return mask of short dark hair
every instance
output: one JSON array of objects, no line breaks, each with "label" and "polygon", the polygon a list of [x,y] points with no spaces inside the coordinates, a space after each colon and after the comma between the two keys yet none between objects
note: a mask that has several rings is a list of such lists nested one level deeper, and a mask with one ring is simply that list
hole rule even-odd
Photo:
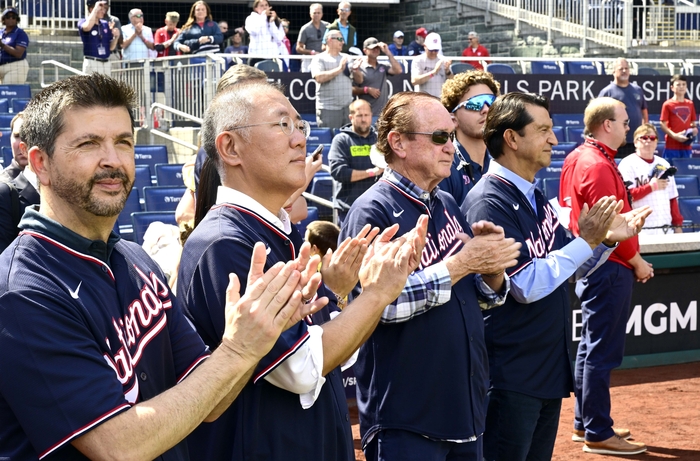
[{"label": "short dark hair", "polygon": [[337,248],[340,229],[337,225],[330,222],[317,220],[312,222],[307,225],[307,241],[311,244],[317,247],[322,255],[325,255],[330,248],[334,252]]},{"label": "short dark hair", "polygon": [[135,101],[135,94],[133,89],[126,83],[98,73],[92,74],[68,77],[53,84],[36,95],[29,103],[24,111],[24,122],[20,130],[20,139],[24,141],[29,148],[36,146],[52,158],[56,140],[63,131],[64,127],[64,114],[73,107],[86,108],[96,107],[117,108],[122,107],[126,109],[133,125],[134,120],[133,113]]},{"label": "short dark hair", "polygon": [[[382,111],[376,124],[377,134],[377,148],[384,156],[388,162],[394,154],[388,141],[389,132],[395,131],[401,133],[416,131],[416,106],[426,100],[434,100],[440,102],[438,98],[427,93],[419,92],[400,92],[393,95],[388,101]],[[411,139],[415,139],[415,135],[411,134],[406,135]]]},{"label": "short dark hair", "polygon": [[533,122],[533,118],[527,110],[527,105],[533,105],[541,107],[549,111],[549,103],[547,99],[541,95],[530,93],[519,93],[513,92],[497,98],[489,110],[484,126],[483,137],[488,150],[491,156],[495,159],[503,155],[503,137],[506,130],[511,129],[523,136],[523,131],[526,126]]},{"label": "short dark hair", "polygon": [[674,74],[671,78],[670,82],[672,86],[676,81],[680,81],[687,82],[687,80],[685,76],[680,74]]}]

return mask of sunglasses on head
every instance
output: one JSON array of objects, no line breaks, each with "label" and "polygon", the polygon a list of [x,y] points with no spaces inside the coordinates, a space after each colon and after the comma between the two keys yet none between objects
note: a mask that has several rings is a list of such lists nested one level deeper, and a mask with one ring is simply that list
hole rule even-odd
[{"label": "sunglasses on head", "polygon": [[655,135],[644,135],[637,138],[637,139],[645,141],[655,141],[657,140],[657,136]]},{"label": "sunglasses on head", "polygon": [[496,98],[496,96],[492,94],[483,94],[474,96],[463,102],[457,105],[452,111],[454,114],[459,108],[463,107],[467,110],[480,112],[485,105],[489,107],[492,105]]},{"label": "sunglasses on head", "polygon": [[455,133],[454,131],[450,132],[443,130],[437,130],[433,132],[406,132],[406,134],[414,134],[427,135],[431,136],[431,141],[438,145],[442,145],[446,144],[449,140],[454,142]]},{"label": "sunglasses on head", "polygon": [[322,35],[320,28],[318,31],[317,29],[317,39],[321,39]]}]

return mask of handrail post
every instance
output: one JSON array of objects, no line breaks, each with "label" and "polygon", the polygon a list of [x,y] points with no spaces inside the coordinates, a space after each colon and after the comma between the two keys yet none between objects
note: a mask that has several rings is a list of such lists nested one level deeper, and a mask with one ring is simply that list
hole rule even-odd
[{"label": "handrail post", "polygon": [[633,34],[633,13],[634,15],[633,6],[633,0],[624,0],[623,7],[623,52],[626,53],[631,46]]},{"label": "handrail post", "polygon": [[587,41],[589,17],[590,7],[590,0],[584,0],[578,4],[583,8],[581,12],[582,24],[582,41],[580,51],[583,56],[587,51]]},{"label": "handrail post", "polygon": [[548,0],[547,8],[548,10],[548,18],[547,39],[547,43],[552,46],[553,43],[553,36],[552,29],[553,25],[554,7],[554,0]]}]

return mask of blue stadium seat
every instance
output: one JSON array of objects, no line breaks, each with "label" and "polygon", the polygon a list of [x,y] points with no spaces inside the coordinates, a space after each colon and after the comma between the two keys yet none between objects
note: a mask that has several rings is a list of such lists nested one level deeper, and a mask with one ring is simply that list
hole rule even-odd
[{"label": "blue stadium seat", "polygon": [[558,141],[561,142],[565,140],[565,131],[564,127],[560,126],[553,126],[553,128],[552,129]]},{"label": "blue stadium seat", "polygon": [[156,184],[159,186],[183,186],[184,182],[183,183],[182,170],[183,164],[173,164],[161,163],[155,165]]},{"label": "blue stadium seat", "polygon": [[694,144],[691,146],[692,150],[692,158],[695,158],[700,157],[700,144]]},{"label": "blue stadium seat", "polygon": [[[325,143],[324,146],[322,153],[323,160],[323,164],[328,165],[329,165],[329,161],[328,157],[330,149],[330,143]],[[307,147],[307,154],[311,154],[317,148],[319,144],[307,144],[306,149]]]},{"label": "blue stadium seat", "polygon": [[555,178],[560,178],[563,165],[564,161],[552,161],[549,166],[541,169],[537,172],[535,176],[540,179]]},{"label": "blue stadium seat", "polygon": [[279,64],[276,60],[269,59],[259,61],[255,64],[255,68],[267,73],[268,72],[281,72],[282,70]]},{"label": "blue stadium seat", "polygon": [[145,203],[145,211],[175,211],[179,202],[183,195],[187,187],[171,187],[167,186],[163,187],[157,186],[148,186],[143,188],[143,195]]},{"label": "blue stadium seat", "polygon": [[11,132],[8,126],[8,129],[0,129],[0,147],[10,147],[11,145],[11,139],[10,141]]},{"label": "blue stadium seat", "polygon": [[[684,225],[686,224],[686,220],[691,221],[694,227],[693,231],[697,231],[700,226],[700,197],[684,197],[680,196],[678,200],[679,208],[681,213],[684,218]],[[686,231],[685,227],[683,231]]]},{"label": "blue stadium seat", "polygon": [[117,223],[118,232],[123,239],[133,241],[133,223],[131,219],[131,214],[137,212],[141,212],[141,206],[139,202],[139,195],[134,187],[131,192],[122,211],[118,216]]},{"label": "blue stadium seat", "polygon": [[557,197],[558,197],[559,191],[560,182],[560,178],[555,178],[546,178],[541,182],[543,182],[542,189],[543,187],[543,192],[548,201]]},{"label": "blue stadium seat", "polygon": [[16,115],[8,113],[3,113],[5,114],[0,114],[0,129],[4,130],[8,130],[10,129],[11,121],[14,117]]},{"label": "blue stadium seat", "polygon": [[307,206],[308,212],[307,218],[303,220],[296,224],[298,230],[302,237],[305,237],[305,232],[308,224],[319,219],[319,212],[317,207],[313,206]]},{"label": "blue stadium seat", "polygon": [[13,98],[11,108],[13,113],[16,114],[24,110],[28,104],[30,100],[31,99],[25,98]]},{"label": "blue stadium seat", "polygon": [[638,67],[637,71],[637,75],[649,75],[658,76],[660,75],[659,71],[653,68],[645,67]]},{"label": "blue stadium seat", "polygon": [[151,223],[159,221],[168,224],[177,225],[174,211],[172,212],[135,212],[131,214],[133,230],[133,241],[141,245],[143,244],[143,236]]},{"label": "blue stadium seat", "polygon": [[577,144],[572,142],[571,143],[567,142],[561,142],[556,146],[552,146],[552,155],[564,157],[567,155],[577,147]]},{"label": "blue stadium seat", "polygon": [[[659,155],[657,156],[663,157],[663,155],[665,148],[665,143],[663,142],[657,142],[657,145],[654,155]],[[660,139],[664,139],[663,137]]]},{"label": "blue stadium seat", "polygon": [[578,145],[582,144],[584,140],[583,136],[584,128],[582,127],[570,126],[566,128],[566,142],[573,142]]},{"label": "blue stadium seat", "polygon": [[569,126],[574,126],[583,127],[583,114],[552,114],[551,116],[554,126],[561,126],[565,128]]},{"label": "blue stadium seat", "polygon": [[0,148],[2,154],[2,158],[3,166],[6,167],[11,163],[13,159],[13,155],[12,151],[11,146],[4,146]]},{"label": "blue stadium seat", "polygon": [[300,114],[303,120],[305,120],[309,123],[312,128],[317,127],[317,119],[315,113],[309,114],[301,113],[303,114]]},{"label": "blue stadium seat", "polygon": [[660,114],[649,114],[648,119],[649,117],[649,123],[650,123],[655,126],[656,130],[657,128],[658,135],[660,135],[661,139],[664,139],[664,134],[660,126]]},{"label": "blue stadium seat", "polygon": [[494,63],[486,65],[486,71],[487,71],[493,74],[516,74],[515,70],[509,64],[501,63]]},{"label": "blue stadium seat", "polygon": [[464,72],[475,70],[474,66],[470,64],[466,63],[461,63],[457,62],[459,63],[454,63],[450,65],[450,69],[453,75],[454,74],[458,74]]},{"label": "blue stadium seat", "polygon": [[597,75],[599,74],[597,66],[594,62],[581,62],[567,61],[565,64],[565,74],[584,75]]},{"label": "blue stadium seat", "polygon": [[161,163],[168,163],[168,153],[165,145],[135,145],[135,163],[138,165],[146,165],[150,166],[152,179],[155,181],[155,165]]},{"label": "blue stadium seat", "polygon": [[315,145],[321,144],[325,144],[330,145],[333,137],[332,129],[328,128],[312,128],[309,136],[306,143],[316,144]]},{"label": "blue stadium seat", "polygon": [[[314,178],[331,178],[331,176],[329,172],[323,170],[319,170],[314,176]],[[313,182],[312,180],[307,187],[306,191],[307,193],[311,193]]]},{"label": "blue stadium seat", "polygon": [[679,197],[693,197],[700,196],[700,189],[698,181],[698,177],[694,175],[680,175],[676,174],[675,177],[676,186],[678,191]]},{"label": "blue stadium seat", "polygon": [[0,98],[14,99],[15,98],[31,99],[31,90],[30,85],[26,84],[20,84],[18,85],[0,85]]},{"label": "blue stadium seat", "polygon": [[674,158],[670,163],[677,168],[677,175],[692,175],[696,176],[700,175],[700,158],[687,158],[683,159],[679,158]]},{"label": "blue stadium seat", "polygon": [[0,113],[6,113],[10,112],[10,104],[9,99],[3,98],[4,99],[0,99]]},{"label": "blue stadium seat", "polygon": [[135,181],[133,187],[137,189],[138,196],[143,208],[144,201],[143,192],[143,188],[149,186],[153,186],[152,178],[149,165],[135,165]]},{"label": "blue stadium seat", "polygon": [[320,176],[315,176],[311,184],[311,194],[325,199],[331,201],[333,200],[333,180],[330,176],[326,177]]},{"label": "blue stadium seat", "polygon": [[531,74],[562,74],[561,68],[557,62],[553,61],[531,61]]}]

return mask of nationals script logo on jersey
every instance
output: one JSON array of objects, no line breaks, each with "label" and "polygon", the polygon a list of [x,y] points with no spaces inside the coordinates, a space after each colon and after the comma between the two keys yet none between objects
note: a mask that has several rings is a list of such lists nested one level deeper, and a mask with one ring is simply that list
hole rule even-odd
[{"label": "nationals script logo on jersey", "polygon": [[551,204],[547,202],[543,208],[545,217],[538,225],[539,232],[536,238],[530,230],[530,238],[526,239],[525,241],[531,258],[542,258],[546,256],[552,248],[555,240],[555,232],[560,224],[557,214]]},{"label": "nationals script logo on jersey", "polygon": [[442,212],[447,221],[441,229],[437,231],[437,236],[433,236],[432,232],[428,232],[426,238],[426,243],[421,256],[421,264],[423,268],[428,267],[436,261],[440,259],[444,259],[456,252],[458,248],[462,245],[462,241],[456,237],[456,233],[463,233],[464,231],[458,220],[454,215],[450,215],[446,209]]},{"label": "nationals script logo on jersey", "polygon": [[134,376],[134,370],[141,358],[145,348],[151,340],[167,327],[167,318],[164,312],[172,307],[172,302],[169,297],[169,287],[152,272],[148,276],[135,265],[133,267],[144,282],[139,294],[139,298],[132,301],[127,308],[127,313],[121,318],[113,318],[112,322],[121,346],[111,358],[108,354],[104,354],[105,359],[115,372],[118,379],[123,386],[128,389],[125,393],[125,398],[132,404],[136,403],[139,392],[137,379],[134,380],[134,384],[129,388],[128,384]]}]

